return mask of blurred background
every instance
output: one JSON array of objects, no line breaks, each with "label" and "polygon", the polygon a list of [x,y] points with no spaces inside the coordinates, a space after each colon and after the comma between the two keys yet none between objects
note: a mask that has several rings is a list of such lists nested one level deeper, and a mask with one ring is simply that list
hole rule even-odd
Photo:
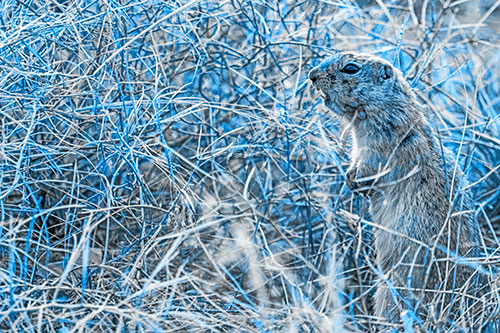
[{"label": "blurred background", "polygon": [[341,130],[307,80],[307,72],[335,50],[356,50],[381,56],[400,68],[414,89],[443,145],[454,151],[471,184],[475,213],[483,228],[482,249],[493,254],[486,263],[496,265],[500,248],[500,1],[354,1],[224,1],[0,0],[0,328],[16,332],[122,331],[167,332],[251,331],[332,332],[373,330],[377,321],[371,314],[376,275],[367,202],[351,193],[345,185],[349,136]]}]

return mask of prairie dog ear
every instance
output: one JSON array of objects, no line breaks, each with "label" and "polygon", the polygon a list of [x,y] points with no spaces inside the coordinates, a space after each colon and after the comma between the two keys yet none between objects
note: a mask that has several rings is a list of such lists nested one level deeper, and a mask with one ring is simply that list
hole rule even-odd
[{"label": "prairie dog ear", "polygon": [[386,80],[392,78],[394,75],[394,71],[391,65],[386,64],[382,64],[382,69],[381,67],[380,75],[381,79]]}]

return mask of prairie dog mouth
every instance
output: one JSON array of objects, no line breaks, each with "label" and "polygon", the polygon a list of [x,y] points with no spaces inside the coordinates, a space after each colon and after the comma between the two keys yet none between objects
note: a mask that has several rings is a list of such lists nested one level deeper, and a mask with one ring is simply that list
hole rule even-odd
[{"label": "prairie dog mouth", "polygon": [[313,86],[315,92],[318,92],[320,96],[325,102],[330,101],[330,97],[329,94],[319,87],[318,88],[317,81],[313,81],[312,87]]},{"label": "prairie dog mouth", "polygon": [[329,94],[322,90],[318,88],[315,89],[317,89],[319,93],[321,98],[325,101],[329,101],[330,99],[330,98]]}]

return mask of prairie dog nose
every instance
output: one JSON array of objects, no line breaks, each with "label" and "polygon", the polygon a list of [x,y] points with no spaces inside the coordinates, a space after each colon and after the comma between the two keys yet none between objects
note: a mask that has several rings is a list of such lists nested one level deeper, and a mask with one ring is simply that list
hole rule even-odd
[{"label": "prairie dog nose", "polygon": [[320,72],[317,68],[313,68],[309,73],[308,76],[310,80],[314,83],[319,77],[320,76]]}]

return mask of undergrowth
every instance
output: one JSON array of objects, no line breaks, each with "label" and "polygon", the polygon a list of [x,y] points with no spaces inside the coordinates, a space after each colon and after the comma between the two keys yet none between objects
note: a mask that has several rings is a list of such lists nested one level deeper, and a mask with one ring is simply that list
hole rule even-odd
[{"label": "undergrowth", "polygon": [[349,140],[309,85],[307,72],[335,50],[358,50],[382,56],[401,69],[417,93],[443,144],[459,155],[459,163],[469,179],[475,201],[474,210],[483,228],[484,265],[498,266],[500,246],[500,103],[499,2],[406,1],[257,1],[131,1],[30,0],[0,2],[0,210],[0,329],[16,332],[117,331],[251,331],[330,332],[374,330],[382,318],[374,318],[372,304],[376,276],[367,201],[352,194],[344,184]]}]

